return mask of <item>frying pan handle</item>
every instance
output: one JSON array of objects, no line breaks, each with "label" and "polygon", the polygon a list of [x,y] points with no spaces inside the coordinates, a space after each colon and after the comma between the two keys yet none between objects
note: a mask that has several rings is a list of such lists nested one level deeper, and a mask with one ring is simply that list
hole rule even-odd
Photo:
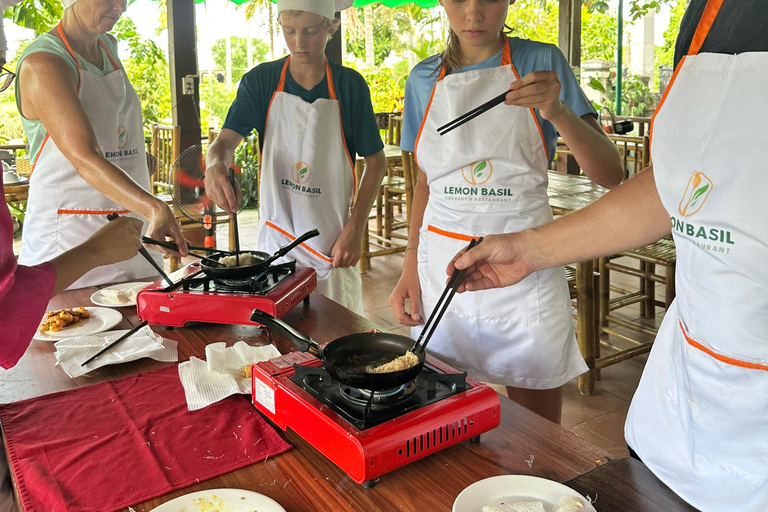
[{"label": "frying pan handle", "polygon": [[258,323],[274,331],[278,332],[287,339],[302,352],[309,352],[318,357],[321,357],[319,345],[308,336],[297,331],[289,325],[281,320],[276,318],[265,312],[258,310],[253,310],[251,317],[251,321]]},{"label": "frying pan handle", "polygon": [[319,231],[316,229],[312,229],[314,230],[309,231],[298,237],[289,244],[281,248],[276,252],[275,259],[279,258],[283,256],[305,241],[315,237],[319,236]]}]

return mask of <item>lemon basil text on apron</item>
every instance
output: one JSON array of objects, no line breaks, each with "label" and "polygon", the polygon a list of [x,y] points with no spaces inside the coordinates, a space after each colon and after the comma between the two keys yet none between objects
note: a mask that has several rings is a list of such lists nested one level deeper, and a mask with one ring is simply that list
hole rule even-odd
[{"label": "lemon basil text on apron", "polygon": [[[424,315],[428,317],[445,285],[445,270],[450,260],[471,238],[496,233],[514,232],[544,224],[553,219],[546,192],[548,157],[541,129],[532,109],[500,105],[476,120],[443,136],[438,135],[437,128],[496,95],[517,79],[517,72],[511,61],[509,46],[505,37],[502,66],[441,76],[435,85],[414,149],[419,167],[426,173],[430,194],[420,234],[418,264]],[[519,387],[545,389],[557,387],[587,370],[576,343],[571,317],[570,302],[563,267],[535,273],[513,287],[463,294],[455,297],[430,342],[430,350],[450,364],[467,371],[472,377],[488,382]],[[415,327],[412,335],[418,335],[421,328]]]},{"label": "lemon basil text on apron", "polygon": [[768,230],[760,207],[768,193],[768,174],[765,163],[768,157],[762,124],[768,113],[768,52],[719,54],[699,52],[723,1],[709,0],[687,55],[678,65],[674,78],[657,110],[652,126],[651,154],[658,192],[669,215],[677,250],[676,299],[666,314],[628,414],[626,433],[628,443],[655,474],[689,503],[703,510],[753,512],[768,510],[768,266]]},{"label": "lemon basil text on apron", "polygon": [[[96,231],[107,223],[106,215],[112,212],[129,215],[128,211],[95,189],[81,177],[50,137],[46,137],[36,156],[30,182],[29,198],[20,254],[19,264],[34,265],[47,261],[80,244]],[[78,69],[78,95],[105,157],[124,171],[146,191],[150,185],[146,159],[140,102],[124,71],[118,64],[103,41],[99,41],[114,70],[103,76],[84,69],[78,56],[71,48],[60,24],[58,31]],[[69,287],[73,289],[121,281],[129,281],[155,275],[154,269],[139,255],[127,261],[93,269]]]}]

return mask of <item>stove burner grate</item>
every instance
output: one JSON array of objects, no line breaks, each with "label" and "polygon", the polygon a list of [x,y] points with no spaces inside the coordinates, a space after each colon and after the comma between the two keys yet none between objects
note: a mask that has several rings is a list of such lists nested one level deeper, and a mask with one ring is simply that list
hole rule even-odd
[{"label": "stove burner grate", "polygon": [[189,278],[182,280],[182,289],[186,291],[192,290],[203,291],[231,293],[245,293],[259,295],[265,295],[278,286],[282,280],[296,272],[296,261],[290,261],[282,264],[272,265],[261,273],[249,278],[243,279],[211,279],[207,277],[195,278]]}]

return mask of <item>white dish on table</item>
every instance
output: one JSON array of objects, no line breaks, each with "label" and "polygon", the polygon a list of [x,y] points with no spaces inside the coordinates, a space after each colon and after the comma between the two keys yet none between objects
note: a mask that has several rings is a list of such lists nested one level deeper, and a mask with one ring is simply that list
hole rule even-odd
[{"label": "white dish on table", "polygon": [[562,496],[570,496],[581,498],[585,506],[585,512],[597,512],[588,500],[572,489],[555,481],[537,477],[522,475],[502,475],[481,480],[469,486],[459,494],[453,505],[452,512],[481,512],[483,506],[492,505],[510,504],[518,501],[543,501],[545,511],[550,512]]},{"label": "white dish on table", "polygon": [[[123,320],[123,315],[118,311],[114,309],[101,307],[86,307],[85,309],[90,313],[90,317],[82,320],[77,323],[64,328],[59,331],[52,332],[48,331],[42,332],[39,326],[33,339],[50,341],[57,340],[79,336],[95,334],[107,331],[119,323]],[[75,306],[68,309],[75,309],[79,306]],[[40,323],[41,326],[45,317]]]},{"label": "white dish on table", "polygon": [[[284,508],[267,496],[252,491],[236,489],[214,489],[187,494],[162,504],[152,510],[152,512],[207,512],[286,512]],[[210,508],[205,508],[205,505],[210,505]]]},{"label": "white dish on table", "polygon": [[127,283],[122,283],[102,288],[93,293],[90,298],[91,301],[98,306],[113,308],[127,307],[136,306],[136,296],[138,292],[135,294],[128,300],[119,303],[111,302],[104,292],[106,290],[115,292],[120,291],[127,292],[135,288],[141,287],[142,289],[153,283],[150,282],[131,282]]}]

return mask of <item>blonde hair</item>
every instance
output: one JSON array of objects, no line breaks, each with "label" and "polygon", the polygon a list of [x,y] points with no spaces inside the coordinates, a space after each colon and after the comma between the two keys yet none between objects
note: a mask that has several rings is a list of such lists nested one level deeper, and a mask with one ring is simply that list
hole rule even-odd
[{"label": "blonde hair", "polygon": [[[322,17],[324,21],[323,25],[325,29],[329,31],[329,40],[335,32],[339,29],[342,20],[336,19],[330,19],[324,16],[318,15]],[[278,18],[278,22],[282,25],[285,19],[293,17],[297,17],[307,13],[307,11],[297,10],[284,10],[279,13]]]},{"label": "blonde hair", "polygon": [[[447,75],[461,67],[462,52],[460,45],[460,41],[457,35],[452,28],[450,28],[445,50],[441,53],[441,65],[438,72],[444,71],[444,74]],[[505,24],[500,34],[508,34],[512,33],[513,29]]]}]

